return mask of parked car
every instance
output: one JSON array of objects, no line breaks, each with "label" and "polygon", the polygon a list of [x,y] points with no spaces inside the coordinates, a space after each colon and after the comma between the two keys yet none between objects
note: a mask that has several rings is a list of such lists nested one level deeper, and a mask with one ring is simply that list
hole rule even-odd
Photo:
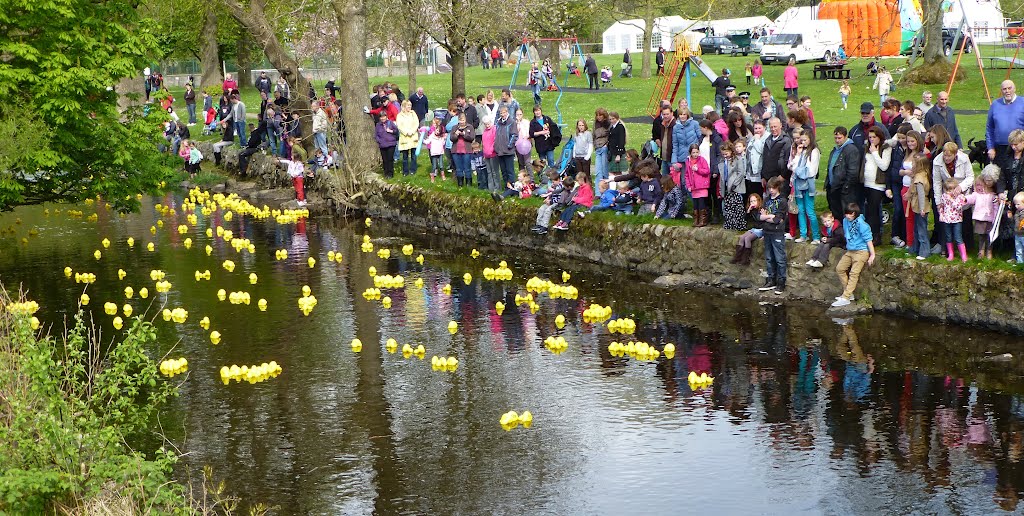
[{"label": "parked car", "polygon": [[[948,57],[952,56],[954,52],[958,52],[963,43],[964,52],[969,54],[973,52],[974,48],[973,41],[966,33],[960,32],[959,38],[956,38],[958,30],[957,28],[942,28],[942,47],[944,55]],[[916,47],[918,55],[923,49],[924,40],[920,34],[913,37],[912,44],[904,53],[911,54]],[[964,44],[964,38],[966,38],[966,43]]]},{"label": "parked car", "polygon": [[734,54],[740,51],[740,47],[724,36],[710,36],[701,39],[699,43],[702,54]]},{"label": "parked car", "polygon": [[763,47],[766,37],[759,37],[761,38],[751,39],[750,52],[759,54]]}]

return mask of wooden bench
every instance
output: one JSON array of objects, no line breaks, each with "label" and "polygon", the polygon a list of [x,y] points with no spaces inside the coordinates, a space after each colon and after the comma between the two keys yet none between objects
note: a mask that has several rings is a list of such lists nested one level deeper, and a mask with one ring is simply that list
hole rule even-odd
[{"label": "wooden bench", "polygon": [[843,64],[816,64],[813,69],[813,78],[818,79],[826,80],[829,79],[849,79],[851,71]]}]

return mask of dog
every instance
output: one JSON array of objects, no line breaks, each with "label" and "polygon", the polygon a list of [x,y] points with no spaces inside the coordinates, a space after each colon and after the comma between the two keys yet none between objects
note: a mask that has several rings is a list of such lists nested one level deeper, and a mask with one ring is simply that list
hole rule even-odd
[{"label": "dog", "polygon": [[965,146],[970,162],[978,164],[982,168],[983,168],[990,163],[987,150],[987,145],[985,140],[979,140],[977,141],[972,137]]}]

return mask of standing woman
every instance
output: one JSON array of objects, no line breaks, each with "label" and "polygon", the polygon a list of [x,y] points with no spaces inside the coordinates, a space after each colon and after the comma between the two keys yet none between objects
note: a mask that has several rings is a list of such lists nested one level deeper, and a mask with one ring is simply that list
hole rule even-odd
[{"label": "standing woman", "polygon": [[458,122],[451,132],[449,137],[452,143],[451,151],[455,164],[455,173],[458,186],[471,185],[472,181],[472,171],[471,166],[472,150],[471,146],[475,139],[475,128],[468,124],[466,120],[466,115],[463,113],[458,115]]},{"label": "standing woman", "polygon": [[608,150],[608,170],[609,174],[618,174],[622,172],[627,165],[625,157],[626,151],[626,142],[627,138],[625,126],[621,123],[618,112],[612,112],[608,113],[609,123],[607,146]]},{"label": "standing woman", "polygon": [[730,143],[734,143],[739,140],[742,139],[748,142],[753,136],[752,128],[747,124],[744,116],[738,110],[730,110],[727,115],[726,119],[728,130],[728,139]]},{"label": "standing woman", "polygon": [[398,129],[395,123],[389,119],[386,112],[382,111],[378,115],[379,122],[376,126],[375,137],[379,147],[382,159],[384,175],[388,178],[393,177],[394,171],[394,161],[395,151],[398,141]]},{"label": "standing woman", "polygon": [[191,126],[196,124],[196,93],[193,88],[191,83],[186,83],[184,97],[188,113],[188,125]]},{"label": "standing woman", "polygon": [[866,200],[865,218],[872,231],[872,237],[875,245],[880,245],[882,240],[881,206],[887,185],[887,172],[891,159],[892,152],[890,147],[885,141],[884,134],[880,126],[876,125],[870,128],[865,146],[863,169],[863,183]]},{"label": "standing woman", "polygon": [[610,125],[608,113],[604,108],[597,108],[595,115],[594,129],[592,134],[593,138],[594,150],[593,161],[595,166],[594,179],[593,184],[597,184],[608,177],[608,137]]},{"label": "standing woman", "polygon": [[415,174],[416,170],[416,163],[415,148],[418,143],[419,118],[412,109],[412,105],[410,100],[406,99],[401,104],[401,110],[397,116],[396,120],[396,124],[399,130],[399,141],[398,146],[402,159],[402,172],[404,176]]},{"label": "standing woman", "polygon": [[590,172],[590,164],[594,149],[592,132],[589,129],[585,120],[579,119],[577,122],[576,131],[573,137],[574,142],[573,153],[573,157],[576,163],[576,171],[585,173],[588,179],[591,177]]},{"label": "standing woman", "polygon": [[795,97],[799,98],[798,91],[798,71],[796,67],[795,59],[790,58],[787,66],[784,71],[784,87],[787,97]]},{"label": "standing woman", "polygon": [[812,241],[817,240],[818,230],[817,215],[815,211],[815,182],[820,160],[820,153],[810,132],[805,131],[795,138],[788,165],[792,173],[793,195],[799,210],[798,216],[800,237],[795,242]]},{"label": "standing woman", "polygon": [[[905,149],[903,160],[899,163],[900,167],[899,172],[901,188],[898,194],[904,206],[906,241],[908,246],[914,243],[914,232],[915,216],[913,210],[910,210],[906,203],[910,196],[909,192],[913,182],[915,160],[921,159],[929,159],[930,155],[924,149],[923,135],[915,130],[911,130],[906,133],[904,145]],[[898,193],[894,190],[894,199]]]},{"label": "standing woman", "polygon": [[530,132],[530,120],[524,119],[524,115],[522,109],[516,109],[515,114],[515,123],[517,127],[517,132],[520,136],[515,143],[515,147],[519,169],[527,169],[530,159],[530,155],[533,148],[533,144],[532,140],[529,136]]}]

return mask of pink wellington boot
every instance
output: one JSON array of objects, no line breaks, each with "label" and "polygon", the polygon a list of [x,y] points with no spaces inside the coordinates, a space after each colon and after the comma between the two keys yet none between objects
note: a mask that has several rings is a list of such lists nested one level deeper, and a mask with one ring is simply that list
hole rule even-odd
[{"label": "pink wellington boot", "polygon": [[968,259],[967,256],[967,252],[965,243],[961,243],[957,245],[962,262],[966,263]]},{"label": "pink wellington boot", "polygon": [[952,261],[954,258],[954,250],[953,245],[952,243],[948,243],[946,244],[947,250],[947,261]]}]

